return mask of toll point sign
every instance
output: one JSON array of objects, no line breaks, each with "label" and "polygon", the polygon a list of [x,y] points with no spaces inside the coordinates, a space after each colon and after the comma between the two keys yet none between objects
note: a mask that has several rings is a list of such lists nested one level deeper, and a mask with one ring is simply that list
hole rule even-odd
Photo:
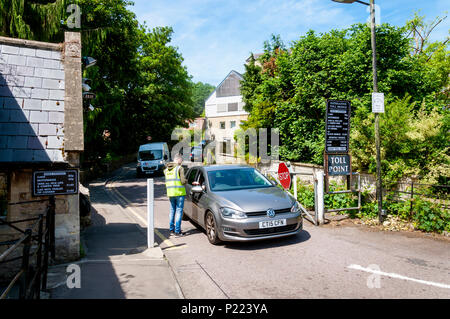
[{"label": "toll point sign", "polygon": [[328,159],[327,170],[328,175],[332,176],[347,175],[351,175],[351,160],[349,155],[328,155]]}]

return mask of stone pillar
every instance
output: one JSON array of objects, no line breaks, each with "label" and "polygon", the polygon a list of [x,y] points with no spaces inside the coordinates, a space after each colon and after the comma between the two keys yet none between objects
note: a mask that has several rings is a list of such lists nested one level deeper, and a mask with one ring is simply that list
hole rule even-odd
[{"label": "stone pillar", "polygon": [[81,35],[77,32],[65,32],[64,55],[65,83],[65,123],[64,127],[65,135],[65,139],[64,146],[65,152],[80,152],[84,150],[83,119],[82,86],[81,50]]},{"label": "stone pillar", "polygon": [[[81,35],[77,32],[65,32],[64,52],[63,57],[64,61],[65,79],[65,105],[64,109],[65,113],[64,130],[65,135],[64,148],[66,159],[70,166],[78,169],[80,164],[80,154],[84,149],[83,114],[82,91],[81,45]],[[78,259],[80,256],[80,227],[79,204],[79,195],[67,195],[68,211],[64,214],[56,214],[55,219],[55,234],[56,256],[57,261],[65,262]]]}]

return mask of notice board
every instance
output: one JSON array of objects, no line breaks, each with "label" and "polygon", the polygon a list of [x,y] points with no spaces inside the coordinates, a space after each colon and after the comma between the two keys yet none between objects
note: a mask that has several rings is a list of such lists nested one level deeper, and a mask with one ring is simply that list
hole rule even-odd
[{"label": "notice board", "polygon": [[351,106],[350,101],[342,100],[327,100],[326,117],[325,147],[325,154],[347,154],[349,151],[350,117],[351,111]]}]

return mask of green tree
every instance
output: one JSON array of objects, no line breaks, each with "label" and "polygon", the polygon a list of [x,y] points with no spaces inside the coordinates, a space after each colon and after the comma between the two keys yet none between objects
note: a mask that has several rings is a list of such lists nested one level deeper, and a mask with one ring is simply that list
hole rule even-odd
[{"label": "green tree", "polygon": [[193,92],[192,96],[193,102],[193,106],[194,112],[196,117],[200,117],[203,113],[205,108],[205,102],[211,93],[215,90],[214,86],[207,83],[198,82],[193,85]]},{"label": "green tree", "polygon": [[66,7],[69,2],[68,0],[0,0],[0,34],[5,36],[51,42],[61,42],[63,38],[63,32],[60,24],[61,18],[66,16]]},{"label": "green tree", "polygon": [[[169,140],[172,129],[177,126],[184,125],[186,120],[193,117],[192,84],[186,68],[182,66],[183,58],[176,48],[170,45],[171,37],[173,32],[171,28],[157,28],[149,31],[145,25],[139,25],[135,15],[127,7],[133,4],[130,0],[0,0],[0,35],[41,41],[64,42],[64,27],[60,21],[66,21],[69,15],[66,11],[67,5],[73,3],[78,4],[82,10],[81,29],[72,30],[81,32],[83,55],[97,58],[97,65],[85,70],[83,76],[92,79],[92,92],[96,93],[96,99],[91,102],[96,109],[92,112],[85,112],[85,151],[83,155],[85,160],[95,160],[116,154],[126,154],[135,151],[138,145],[146,142],[146,136],[150,135],[155,140]],[[107,138],[103,135],[106,130],[111,135]]]},{"label": "green tree", "polygon": [[[372,151],[374,147],[373,130],[373,116],[371,112],[372,75],[371,54],[371,36],[369,27],[363,24],[357,24],[346,30],[335,30],[322,34],[309,31],[287,49],[277,46],[279,39],[272,37],[272,41],[265,44],[265,54],[255,62],[251,61],[246,68],[242,90],[247,109],[250,113],[247,125],[251,127],[277,127],[280,131],[280,154],[283,159],[321,164],[323,160],[326,99],[346,99],[352,101],[352,148],[356,168],[374,172]],[[421,54],[412,54],[411,46],[412,40],[408,35],[408,26],[398,28],[384,23],[376,29],[379,91],[385,93],[386,104],[396,116],[397,123],[404,123],[406,132],[395,134],[399,127],[382,137],[386,157],[384,168],[393,172],[395,162],[403,156],[408,168],[400,171],[404,173],[412,173],[413,164],[417,166],[420,172],[425,174],[432,171],[431,161],[421,160],[416,158],[430,159],[429,154],[440,155],[438,161],[446,160],[441,156],[447,151],[441,141],[448,137],[445,132],[445,112],[448,101],[449,56],[446,42],[437,42],[424,46]],[[422,133],[413,130],[421,123],[403,117],[408,109],[410,116],[430,117],[434,119]],[[396,123],[386,115],[381,118],[386,132]],[[422,135],[419,140],[410,139],[411,134]],[[407,148],[406,143],[417,143],[414,147]],[[435,133],[427,136],[426,129]],[[431,130],[431,126],[442,129]],[[436,152],[431,152],[431,148],[436,148]],[[409,156],[417,159],[407,160]],[[398,142],[392,140],[397,136]],[[363,140],[355,140],[363,136]]]}]

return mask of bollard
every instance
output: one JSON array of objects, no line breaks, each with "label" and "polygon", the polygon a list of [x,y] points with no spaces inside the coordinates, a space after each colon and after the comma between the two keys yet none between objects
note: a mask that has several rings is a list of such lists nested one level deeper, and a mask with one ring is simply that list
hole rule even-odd
[{"label": "bollard", "polygon": [[317,175],[317,204],[316,202],[317,208],[317,216],[318,224],[324,224],[324,173],[320,170]]},{"label": "bollard", "polygon": [[147,236],[148,248],[153,248],[154,246],[154,183],[153,179],[147,179]]}]

